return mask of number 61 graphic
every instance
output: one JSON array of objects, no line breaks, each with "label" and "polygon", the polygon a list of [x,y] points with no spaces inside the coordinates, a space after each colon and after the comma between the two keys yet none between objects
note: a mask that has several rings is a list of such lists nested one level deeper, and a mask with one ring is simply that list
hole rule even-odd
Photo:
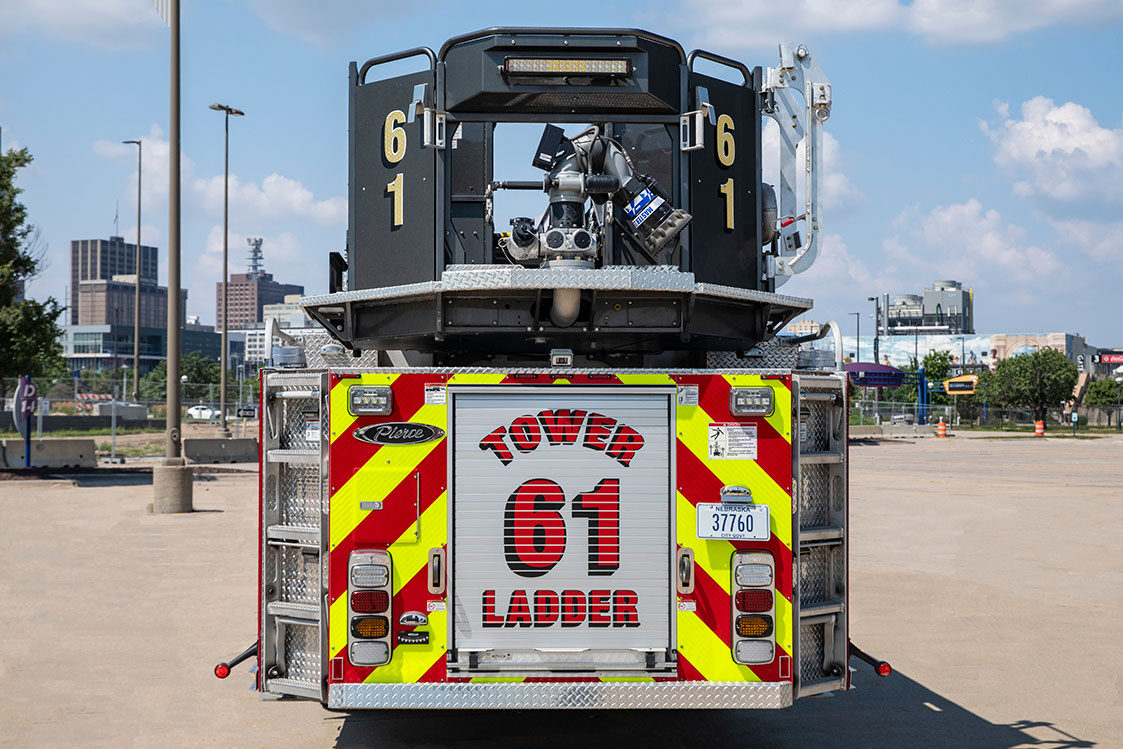
[{"label": "number 61 graphic", "polygon": [[[566,502],[562,487],[552,480],[539,478],[526,481],[511,494],[506,503],[504,518],[504,542],[506,561],[512,571],[523,577],[538,577],[547,573],[559,562],[565,551],[567,535],[565,521],[560,511]],[[588,574],[601,576],[612,575],[619,567],[619,479],[605,478],[590,492],[579,494],[572,501],[572,517],[589,519]]]}]

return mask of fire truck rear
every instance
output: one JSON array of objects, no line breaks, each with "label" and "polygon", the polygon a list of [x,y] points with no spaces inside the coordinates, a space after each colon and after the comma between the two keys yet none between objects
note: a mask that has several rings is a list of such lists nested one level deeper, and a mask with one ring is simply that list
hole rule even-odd
[{"label": "fire truck rear", "polygon": [[[812,301],[776,293],[777,287],[813,262],[821,220],[817,189],[822,127],[831,108],[830,83],[803,46],[781,45],[779,66],[761,70],[636,29],[487,29],[451,39],[436,52],[423,47],[350,65],[349,233],[346,253],[330,255],[330,292],[302,302],[326,332],[272,348],[273,367],[262,372],[260,598],[256,662],[259,693],[314,698],[333,708],[781,708],[802,696],[849,688],[846,381],[833,358],[776,333]],[[496,156],[512,143],[512,122],[540,131],[521,180],[495,179]],[[775,189],[761,180],[762,117],[780,125],[779,181]],[[413,61],[415,72],[379,78],[380,70]],[[501,215],[520,198],[534,216]]]}]

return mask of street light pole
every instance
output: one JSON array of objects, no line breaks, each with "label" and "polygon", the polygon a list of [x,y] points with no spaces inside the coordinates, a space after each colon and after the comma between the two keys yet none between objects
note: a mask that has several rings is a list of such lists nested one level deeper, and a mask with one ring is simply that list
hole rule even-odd
[{"label": "street light pole", "polygon": [[139,339],[141,292],[141,263],[142,259],[141,244],[141,193],[142,157],[142,140],[125,140],[124,144],[134,144],[138,147],[137,202],[137,228],[135,262],[134,330],[133,373],[133,401],[139,403]]},{"label": "street light pole", "polygon": [[860,362],[860,312],[851,312],[850,314],[856,317],[856,335],[855,358],[855,362]]},{"label": "street light pole", "polygon": [[880,363],[879,344],[880,322],[880,301],[878,297],[868,297],[867,301],[873,301],[875,305],[874,320],[875,333],[874,342],[874,363]]},{"label": "street light pole", "polygon": [[220,429],[224,438],[229,436],[226,418],[226,399],[228,356],[228,192],[229,162],[229,116],[243,116],[244,112],[228,105],[215,103],[210,105],[210,109],[224,112],[225,136],[224,165],[224,208],[223,243],[222,313],[220,375]]}]

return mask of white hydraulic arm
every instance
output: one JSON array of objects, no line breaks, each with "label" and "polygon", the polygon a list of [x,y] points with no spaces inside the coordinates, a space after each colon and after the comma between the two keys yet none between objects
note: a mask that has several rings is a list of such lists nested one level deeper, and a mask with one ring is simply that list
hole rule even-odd
[{"label": "white hydraulic arm", "polygon": [[[822,162],[821,152],[823,127],[831,112],[831,81],[813,60],[805,45],[779,44],[780,62],[778,67],[767,69],[763,90],[766,97],[765,113],[778,123],[780,134],[780,177],[777,192],[777,218],[778,253],[768,255],[767,274],[778,288],[793,275],[804,271],[813,264],[818,252],[818,235],[822,224],[819,184]],[[805,199],[801,211],[796,199],[797,149],[799,142],[805,139],[804,177],[805,181]]]}]

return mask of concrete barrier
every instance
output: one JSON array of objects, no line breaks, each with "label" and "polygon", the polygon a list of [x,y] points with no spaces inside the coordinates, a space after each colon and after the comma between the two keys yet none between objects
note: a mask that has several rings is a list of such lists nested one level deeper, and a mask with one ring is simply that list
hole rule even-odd
[{"label": "concrete barrier", "polygon": [[865,438],[880,437],[884,434],[881,425],[851,425],[849,428],[849,436],[852,438]]},{"label": "concrete barrier", "polygon": [[[147,420],[148,414],[147,406],[135,404],[117,404],[115,407],[119,425],[123,420],[136,421],[143,421]],[[95,416],[109,417],[112,418],[114,407],[111,403],[98,402],[94,404],[93,412]]]},{"label": "concrete barrier", "polygon": [[[31,444],[31,466],[36,467],[97,467],[96,448],[94,440],[90,439],[32,439]],[[24,464],[24,441],[16,439],[2,440],[2,450],[5,466],[11,468],[22,468]]]},{"label": "concrete barrier", "polygon": [[920,437],[935,437],[935,426],[930,424],[924,425],[894,424],[884,424],[881,428],[885,437],[911,438]]},{"label": "concrete barrier", "polygon": [[234,438],[189,438],[183,440],[183,454],[188,463],[213,463],[256,462],[258,458],[258,444],[256,438],[246,438],[242,439]]}]

